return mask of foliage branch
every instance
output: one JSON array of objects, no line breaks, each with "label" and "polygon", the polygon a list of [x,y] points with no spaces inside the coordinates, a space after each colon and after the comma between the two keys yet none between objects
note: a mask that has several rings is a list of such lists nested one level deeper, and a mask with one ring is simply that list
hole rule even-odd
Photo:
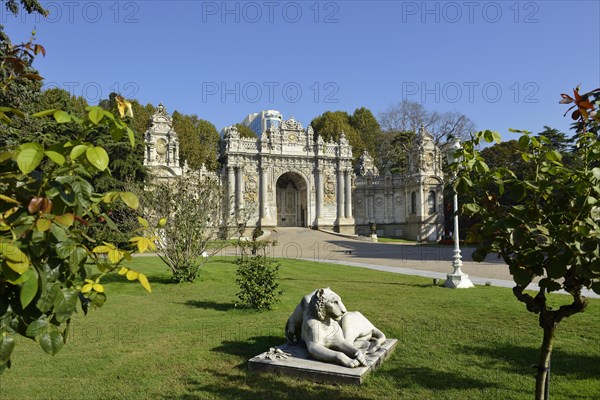
[{"label": "foliage branch", "polygon": [[[600,88],[580,96],[578,87],[573,98],[564,94],[562,103],[575,103],[575,110],[572,116],[580,128],[574,150],[577,161],[574,165],[566,165],[561,154],[544,135],[533,136],[530,132],[513,130],[521,134],[518,143],[518,152],[526,167],[518,171],[504,166],[491,170],[477,149],[481,143],[500,142],[500,134],[488,130],[475,133],[455,155],[462,157],[462,162],[452,165],[459,175],[453,186],[467,201],[462,207],[464,213],[478,218],[480,222],[473,225],[467,240],[479,244],[472,258],[477,261],[483,261],[489,253],[496,253],[505,261],[516,284],[513,291],[518,300],[524,303],[528,311],[539,315],[539,324],[544,333],[540,354],[536,383],[536,399],[542,400],[546,393],[546,382],[556,327],[565,318],[585,310],[588,303],[583,294],[584,287],[600,294],[600,144],[597,133],[599,118],[596,108],[600,103]],[[571,302],[554,308],[546,295],[562,289],[571,295]],[[537,278],[539,289],[533,296],[524,290]]]}]

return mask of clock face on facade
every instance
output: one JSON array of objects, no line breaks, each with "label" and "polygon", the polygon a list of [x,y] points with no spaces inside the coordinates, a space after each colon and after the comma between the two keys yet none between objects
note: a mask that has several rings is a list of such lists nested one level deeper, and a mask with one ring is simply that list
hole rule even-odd
[{"label": "clock face on facade", "polygon": [[287,138],[288,138],[288,140],[292,142],[296,142],[297,140],[297,136],[295,134],[291,133],[292,134],[289,134]]},{"label": "clock face on facade", "polygon": [[157,140],[156,145],[156,151],[157,153],[162,155],[166,153],[166,147],[167,149],[166,142],[164,139],[163,139],[161,138]]}]

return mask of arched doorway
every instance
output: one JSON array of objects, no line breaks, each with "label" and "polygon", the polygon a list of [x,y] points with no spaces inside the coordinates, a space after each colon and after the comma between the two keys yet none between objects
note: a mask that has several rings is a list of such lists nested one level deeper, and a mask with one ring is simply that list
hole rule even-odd
[{"label": "arched doorway", "polygon": [[277,181],[276,188],[277,218],[277,226],[284,227],[305,227],[307,219],[307,185],[305,180],[298,173],[288,172],[280,176]]}]

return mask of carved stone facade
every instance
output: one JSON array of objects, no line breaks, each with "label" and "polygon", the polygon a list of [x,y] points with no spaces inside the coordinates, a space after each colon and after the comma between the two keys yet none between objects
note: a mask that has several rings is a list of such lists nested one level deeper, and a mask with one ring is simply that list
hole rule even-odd
[{"label": "carved stone facade", "polygon": [[150,168],[152,172],[157,179],[169,179],[183,174],[183,169],[180,165],[179,144],[177,133],[174,131],[172,119],[163,105],[159,104],[152,116],[149,122],[149,127],[145,134],[145,150],[144,165]]},{"label": "carved stone facade", "polygon": [[440,149],[434,144],[434,139],[422,126],[409,154],[408,171],[402,174],[385,174],[381,176],[373,164],[371,157],[366,153],[360,159],[356,169],[357,173],[353,203],[356,225],[356,234],[367,235],[371,233],[370,224],[375,223],[377,236],[398,237],[421,241],[435,241],[442,238],[444,217],[443,206],[443,186],[442,155]]},{"label": "carved stone facade", "polygon": [[222,152],[223,167],[221,177],[223,184],[227,186],[228,219],[235,223],[247,220],[247,227],[259,226],[263,227],[292,226],[333,229],[339,232],[354,233],[354,219],[352,213],[352,150],[343,133],[338,142],[325,143],[319,135],[316,139],[311,126],[305,130],[299,122],[291,118],[268,131],[258,139],[241,138],[235,127],[224,128],[224,144]]},{"label": "carved stone facade", "polygon": [[[440,239],[443,233],[443,189],[442,156],[431,135],[421,127],[409,156],[407,173],[380,175],[368,152],[363,153],[354,170],[351,146],[343,133],[337,142],[325,142],[321,136],[315,136],[311,125],[306,130],[293,117],[262,134],[258,139],[241,137],[235,126],[225,128],[221,155],[222,167],[219,178],[225,188],[226,220],[231,224],[246,223],[247,228],[258,226],[265,228],[291,226],[330,229],[343,233],[369,235],[371,224],[376,224],[377,235],[431,242]],[[146,152],[144,162],[158,179],[169,179],[183,174],[184,170],[179,164],[179,144],[171,118],[161,103],[153,115],[145,138]]]}]

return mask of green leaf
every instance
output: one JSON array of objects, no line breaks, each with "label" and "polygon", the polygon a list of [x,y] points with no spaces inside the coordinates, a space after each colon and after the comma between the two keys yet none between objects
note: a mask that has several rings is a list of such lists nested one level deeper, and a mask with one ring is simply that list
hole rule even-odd
[{"label": "green leaf", "polygon": [[59,258],[64,259],[63,260],[68,258],[75,249],[76,248],[76,244],[72,242],[58,242],[55,247],[56,251],[56,255],[57,254]]},{"label": "green leaf", "polygon": [[43,319],[38,319],[29,324],[26,331],[26,335],[29,337],[36,337],[45,332],[48,330],[49,324],[47,320]]},{"label": "green leaf", "polygon": [[596,180],[600,180],[600,168],[598,167],[596,167],[592,169],[592,173],[594,177]]},{"label": "green leaf", "polygon": [[57,123],[67,123],[71,122],[71,118],[70,114],[66,112],[61,110],[57,110],[53,115]]},{"label": "green leaf", "polygon": [[562,157],[562,156],[558,151],[554,150],[551,151],[545,154],[546,159],[549,161],[553,162],[557,162],[561,161]]},{"label": "green leaf", "polygon": [[107,215],[106,213],[101,213],[103,214],[98,215],[104,218],[106,223],[110,229],[115,230],[115,231],[119,229],[118,228],[116,224],[112,219],[112,218]]},{"label": "green leaf", "polygon": [[478,204],[472,203],[466,203],[468,204],[464,204],[463,207],[469,214],[475,214],[479,213],[480,209],[480,207]]},{"label": "green leaf", "polygon": [[497,143],[500,143],[501,141],[501,137],[500,133],[499,133],[495,131],[492,132],[492,133],[494,141]]},{"label": "green leaf", "polygon": [[37,168],[44,156],[43,146],[39,145],[35,148],[30,147],[22,149],[19,153],[17,157],[17,164],[19,168],[23,174],[28,174]]},{"label": "green leaf", "polygon": [[77,292],[73,289],[60,289],[62,290],[57,290],[54,301],[54,311],[56,319],[59,323],[66,322],[72,315],[76,311],[76,307],[78,296]]},{"label": "green leaf", "polygon": [[104,171],[108,166],[109,162],[109,158],[107,152],[101,147],[88,147],[86,151],[86,156],[90,163],[100,171]]},{"label": "green leaf", "polygon": [[531,271],[524,268],[520,268],[519,267],[512,269],[510,271],[513,276],[514,281],[519,285],[521,285],[525,286],[531,283],[532,279],[533,279],[533,275]]},{"label": "green leaf", "polygon": [[0,252],[6,260],[6,263],[10,269],[19,274],[22,274],[28,270],[29,266],[29,260],[27,256],[15,245],[11,243],[7,242],[0,242]]},{"label": "green leaf", "polygon": [[[5,124],[11,124],[12,122],[12,121],[5,113],[0,111],[0,122],[4,123]],[[2,370],[1,368],[0,371]]]},{"label": "green leaf", "polygon": [[568,266],[565,261],[564,257],[558,256],[557,257],[553,257],[549,259],[546,269],[549,278],[558,279],[564,277],[567,271]]},{"label": "green leaf", "polygon": [[103,306],[106,300],[106,296],[105,293],[94,292],[89,298],[94,306],[99,308]]},{"label": "green leaf", "polygon": [[34,114],[31,115],[34,117],[41,117],[45,116],[52,115],[56,112],[61,110],[55,109],[48,109],[50,110],[46,110],[38,112]]},{"label": "green leaf", "polygon": [[524,151],[527,149],[530,143],[530,139],[529,136],[525,135],[523,135],[519,138],[518,143],[518,148]]},{"label": "green leaf", "polygon": [[[60,289],[58,282],[53,284],[48,284],[42,285],[42,291],[40,297],[37,302],[36,306],[40,311],[44,313],[48,311],[53,307],[54,301],[56,294]],[[44,274],[41,275],[43,278]]]},{"label": "green leaf", "polygon": [[66,213],[68,214],[61,215],[57,215],[54,219],[54,221],[66,227],[69,227],[73,225],[75,219],[73,214],[71,213]]},{"label": "green leaf", "polygon": [[128,127],[127,128],[127,132],[130,143],[132,148],[134,148],[135,144],[135,135],[133,130]]},{"label": "green leaf", "polygon": [[86,152],[86,150],[91,146],[80,144],[82,145],[77,145],[72,148],[70,154],[71,159],[75,160],[76,159]]},{"label": "green leaf", "polygon": [[562,285],[559,283],[552,280],[548,278],[542,278],[538,284],[541,288],[546,288],[547,292],[557,291],[561,289]]},{"label": "green leaf", "polygon": [[96,106],[94,107],[88,107],[89,109],[88,118],[89,116],[90,121],[97,125],[102,119],[105,115],[104,110],[101,108]]},{"label": "green leaf", "polygon": [[473,261],[479,262],[483,262],[487,256],[488,253],[487,250],[486,250],[482,248],[478,248],[474,253],[473,251],[472,257]]},{"label": "green leaf", "polygon": [[26,114],[21,111],[18,109],[10,107],[0,107],[0,111],[3,112],[7,112],[12,113],[23,119],[26,118]]},{"label": "green leaf", "polygon": [[591,287],[591,288],[595,293],[600,295],[600,282],[594,282]]},{"label": "green leaf", "polygon": [[34,269],[28,269],[28,271],[22,275],[27,277],[25,281],[21,287],[20,294],[20,299],[21,305],[24,309],[29,305],[36,295],[38,291],[38,281],[37,272],[34,271]]},{"label": "green leaf", "polygon": [[64,155],[56,150],[59,148],[62,150],[62,146],[57,146],[55,145],[45,151],[44,154],[51,160],[57,164],[61,166],[65,163],[66,159]]},{"label": "green leaf", "polygon": [[76,247],[70,255],[69,260],[70,267],[72,272],[75,273],[78,271],[81,266],[82,262],[84,262],[87,258],[87,253],[85,249],[81,247]]},{"label": "green leaf", "polygon": [[56,331],[52,331],[50,332],[46,332],[39,336],[39,341],[40,345],[43,350],[47,353],[51,355],[55,355],[59,351],[61,350],[64,345],[63,337],[61,333]]},{"label": "green leaf", "polygon": [[131,192],[120,192],[120,197],[124,203],[132,209],[136,210],[139,206],[139,200],[137,196],[133,193]]},{"label": "green leaf", "polygon": [[4,363],[8,361],[15,346],[15,341],[12,335],[8,334],[5,336],[0,335],[0,363]]},{"label": "green leaf", "polygon": [[494,141],[494,137],[493,132],[489,130],[485,130],[483,134],[484,140],[489,143],[490,143]]}]

